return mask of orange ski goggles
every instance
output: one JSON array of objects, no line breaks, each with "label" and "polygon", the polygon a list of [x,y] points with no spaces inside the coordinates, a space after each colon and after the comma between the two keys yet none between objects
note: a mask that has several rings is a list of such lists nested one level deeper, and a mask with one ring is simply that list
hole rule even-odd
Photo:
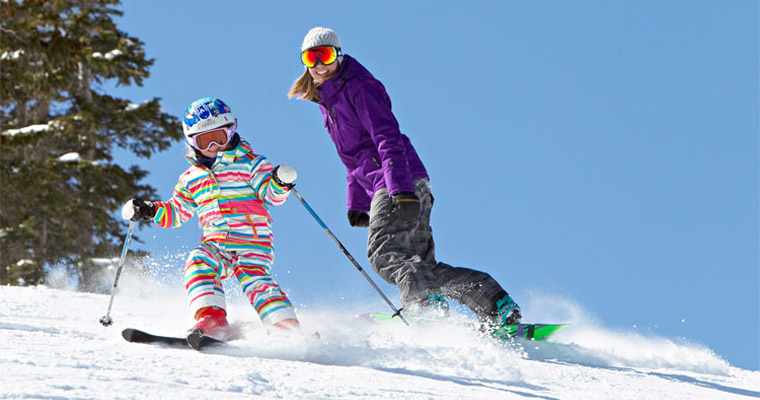
[{"label": "orange ski goggles", "polygon": [[316,66],[317,62],[321,62],[325,65],[329,65],[335,62],[340,54],[340,50],[338,48],[331,46],[319,46],[304,50],[301,54],[301,60],[304,65],[309,68]]},{"label": "orange ski goggles", "polygon": [[199,133],[191,137],[194,147],[200,150],[208,150],[212,144],[216,144],[220,146],[225,146],[231,139],[235,132],[234,124],[233,126],[219,128]]}]

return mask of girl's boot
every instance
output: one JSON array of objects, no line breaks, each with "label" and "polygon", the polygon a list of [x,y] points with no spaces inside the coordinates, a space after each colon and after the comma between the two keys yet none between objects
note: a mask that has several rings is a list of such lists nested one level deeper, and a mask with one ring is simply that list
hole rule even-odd
[{"label": "girl's boot", "polygon": [[224,341],[230,333],[230,328],[226,318],[226,311],[223,309],[215,307],[204,307],[197,311],[195,317],[197,322],[191,330],[191,331],[199,330],[204,335],[213,337]]}]

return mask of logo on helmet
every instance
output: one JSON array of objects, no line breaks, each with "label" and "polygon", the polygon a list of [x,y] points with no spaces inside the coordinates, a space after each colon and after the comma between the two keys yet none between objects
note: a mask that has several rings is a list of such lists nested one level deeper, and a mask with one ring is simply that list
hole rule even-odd
[{"label": "logo on helmet", "polygon": [[207,119],[211,115],[209,110],[206,104],[201,103],[201,104],[196,105],[194,109],[196,113],[200,119]]},{"label": "logo on helmet", "polygon": [[197,115],[193,112],[188,112],[185,116],[183,121],[186,129],[189,129],[197,123],[198,121]]}]

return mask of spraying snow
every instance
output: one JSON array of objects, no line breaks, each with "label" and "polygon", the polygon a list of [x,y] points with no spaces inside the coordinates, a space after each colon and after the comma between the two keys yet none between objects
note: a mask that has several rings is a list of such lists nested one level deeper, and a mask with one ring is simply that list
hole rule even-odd
[{"label": "spraying snow", "polygon": [[109,295],[82,293],[46,287],[0,287],[0,364],[5,372],[0,376],[1,398],[180,399],[199,397],[317,399],[445,399],[538,398],[543,399],[760,398],[760,372],[734,368],[705,347],[664,338],[607,330],[581,309],[565,299],[543,299],[530,305],[542,317],[551,315],[571,324],[548,342],[519,341],[500,343],[476,334],[471,317],[457,312],[445,323],[421,324],[407,327],[402,324],[374,324],[355,318],[358,313],[376,310],[357,305],[355,310],[330,311],[298,310],[305,335],[284,336],[267,331],[242,296],[233,296],[237,289],[229,288],[229,316],[237,337],[224,346],[198,352],[188,349],[129,343],[120,338],[120,331],[128,326],[159,334],[178,336],[192,325],[179,277],[165,274],[128,272],[122,278],[113,308],[114,326],[106,328],[97,323],[108,303]]}]

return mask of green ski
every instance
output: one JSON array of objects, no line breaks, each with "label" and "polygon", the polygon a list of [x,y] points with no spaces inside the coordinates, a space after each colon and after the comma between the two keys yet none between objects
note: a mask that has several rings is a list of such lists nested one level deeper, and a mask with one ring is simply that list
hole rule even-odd
[{"label": "green ski", "polygon": [[[566,324],[517,324],[515,325],[506,325],[501,327],[492,333],[492,336],[498,339],[508,339],[518,337],[530,340],[545,340],[558,331],[568,325]],[[383,313],[366,313],[359,316],[360,319],[372,322],[389,323],[401,322],[400,318],[394,318],[391,314]],[[416,321],[406,318],[411,324],[415,324]]]}]

